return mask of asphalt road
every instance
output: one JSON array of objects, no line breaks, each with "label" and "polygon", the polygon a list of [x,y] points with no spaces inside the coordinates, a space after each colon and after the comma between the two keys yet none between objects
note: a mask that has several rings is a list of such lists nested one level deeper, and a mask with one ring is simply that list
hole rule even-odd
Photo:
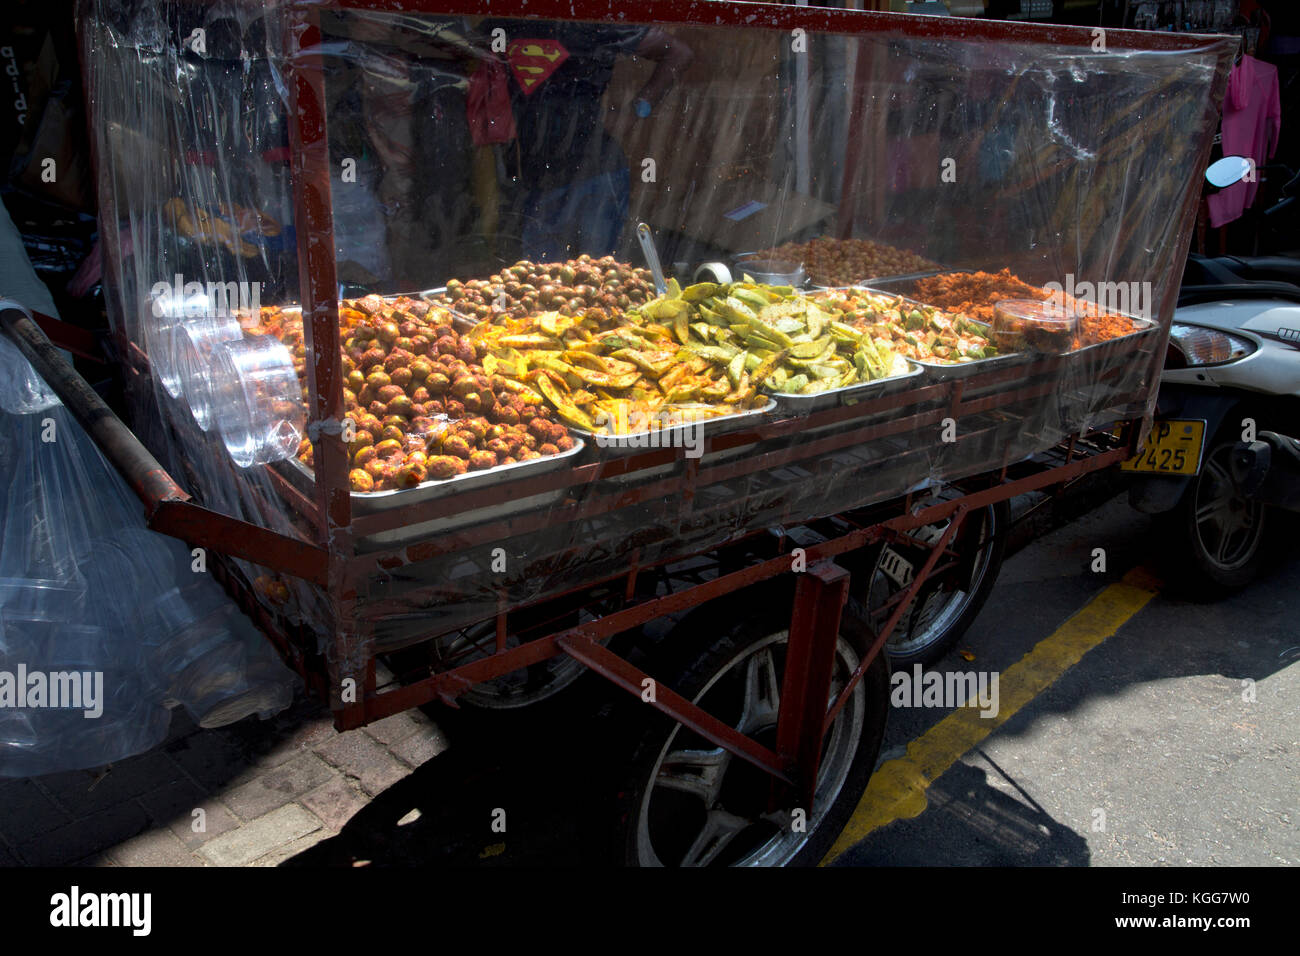
[{"label": "asphalt road", "polygon": [[[894,707],[876,773],[849,827],[825,863],[834,866],[1300,864],[1297,794],[1300,764],[1300,550],[1245,592],[1220,604],[1192,604],[1146,573],[1160,568],[1160,542],[1148,519],[1130,510],[1122,495],[1051,531],[1071,514],[1044,515],[1020,526],[1020,550],[1007,560],[988,604],[958,647],[937,668],[999,674],[999,715],[991,719],[934,707]],[[284,864],[592,865],[609,862],[610,771],[620,738],[602,685],[574,691],[583,704],[557,718],[534,714],[486,722],[438,710],[451,747],[372,800],[342,831]],[[1103,487],[1075,496],[1073,512],[1084,511],[1113,490]],[[1093,571],[1097,547],[1105,550],[1106,571]]]},{"label": "asphalt road", "polygon": [[[974,660],[952,653],[938,669],[1001,672],[1000,695],[1006,707],[1015,662],[1062,630],[1077,611],[1120,596],[1108,619],[1120,626],[1064,635],[1066,643],[1093,645],[1080,659],[969,750],[958,755],[928,734],[949,712],[901,707],[892,712],[881,764],[951,761],[951,767],[924,786],[922,798],[895,802],[899,817],[869,830],[833,860],[835,865],[1259,865],[1300,863],[1300,548],[1245,592],[1215,604],[1192,603],[1167,583],[1129,574],[1141,587],[1129,588],[1123,581],[1133,567],[1162,571],[1160,544],[1150,520],[1131,511],[1123,496],[1026,547],[1006,563],[992,597],[960,645]],[[891,816],[868,806],[858,812],[869,826]],[[1107,572],[1092,572],[1093,549],[1106,551]],[[1051,653],[1040,664],[1058,670],[1060,653]]]}]

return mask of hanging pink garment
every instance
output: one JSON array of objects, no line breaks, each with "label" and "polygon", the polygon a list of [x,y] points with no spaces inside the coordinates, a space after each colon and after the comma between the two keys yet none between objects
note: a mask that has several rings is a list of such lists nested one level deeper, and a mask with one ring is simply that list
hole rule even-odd
[{"label": "hanging pink garment", "polygon": [[470,78],[466,107],[472,140],[476,146],[507,142],[515,138],[517,134],[511,105],[507,71],[499,62],[485,58]]},{"label": "hanging pink garment", "polygon": [[[1222,125],[1222,151],[1225,156],[1239,155],[1252,158],[1258,168],[1275,155],[1281,126],[1280,94],[1276,66],[1244,55],[1230,74],[1225,98]],[[1235,220],[1254,202],[1258,186],[1257,181],[1233,184],[1208,197],[1210,227],[1217,228]]]}]

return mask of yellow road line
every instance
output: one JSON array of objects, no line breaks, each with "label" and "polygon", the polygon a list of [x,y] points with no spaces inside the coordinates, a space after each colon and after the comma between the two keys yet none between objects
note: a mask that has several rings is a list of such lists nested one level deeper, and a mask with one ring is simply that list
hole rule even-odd
[{"label": "yellow road line", "polygon": [[886,762],[875,771],[851,819],[821,864],[825,866],[876,829],[898,819],[917,817],[927,806],[927,786],[1079,661],[1084,655],[1110,637],[1156,595],[1159,583],[1147,570],[1138,567],[1104,589],[1049,636],[999,676],[999,711],[995,717],[982,718],[977,707],[964,707],[953,711],[920,737],[908,744],[906,755]]}]

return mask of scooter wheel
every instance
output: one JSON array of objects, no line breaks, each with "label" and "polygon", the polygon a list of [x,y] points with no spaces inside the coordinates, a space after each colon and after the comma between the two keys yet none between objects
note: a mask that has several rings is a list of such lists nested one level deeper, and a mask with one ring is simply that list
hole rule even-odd
[{"label": "scooter wheel", "polygon": [[1177,583],[1190,594],[1205,599],[1214,599],[1242,589],[1258,576],[1267,558],[1269,542],[1276,515],[1259,500],[1242,494],[1232,481],[1229,460],[1237,436],[1220,436],[1214,439],[1204,458],[1201,469],[1171,516],[1174,523]]}]

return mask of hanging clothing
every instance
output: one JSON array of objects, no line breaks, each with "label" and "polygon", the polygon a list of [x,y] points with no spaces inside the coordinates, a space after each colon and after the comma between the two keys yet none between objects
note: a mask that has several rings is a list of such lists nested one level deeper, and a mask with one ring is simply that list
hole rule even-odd
[{"label": "hanging clothing", "polygon": [[473,144],[479,146],[509,142],[517,136],[512,109],[508,75],[504,66],[495,60],[485,59],[479,63],[478,69],[470,76],[466,108]]},{"label": "hanging clothing", "polygon": [[[1233,69],[1229,77],[1222,122],[1222,151],[1225,156],[1240,155],[1254,160],[1256,167],[1261,167],[1276,154],[1281,125],[1280,94],[1276,67],[1247,55]],[[1253,204],[1258,188],[1257,181],[1236,183],[1209,197],[1209,224],[1213,229],[1238,219],[1245,209]]]}]

